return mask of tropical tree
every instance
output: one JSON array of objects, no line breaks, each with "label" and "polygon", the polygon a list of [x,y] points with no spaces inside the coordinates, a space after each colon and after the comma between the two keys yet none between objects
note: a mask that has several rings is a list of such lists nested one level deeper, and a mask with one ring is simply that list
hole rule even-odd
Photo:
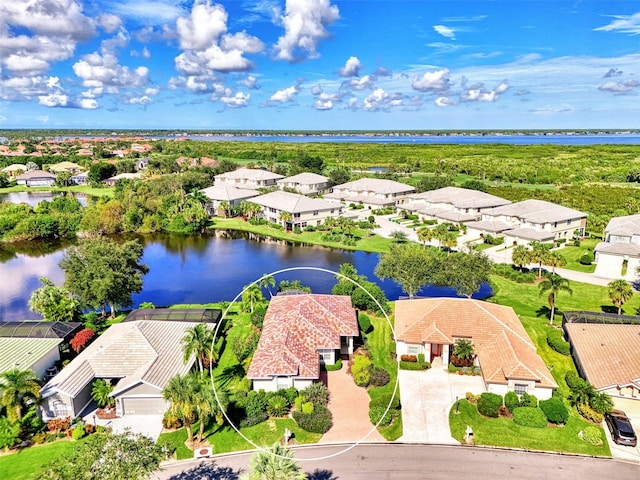
[{"label": "tropical tree", "polygon": [[187,432],[187,441],[192,444],[193,438],[192,426],[196,419],[197,415],[196,411],[193,381],[187,376],[175,375],[168,382],[163,391],[163,398],[169,402],[169,409],[170,413],[180,418]]},{"label": "tropical tree", "polygon": [[589,404],[592,409],[602,414],[611,412],[614,405],[612,400],[610,396],[605,392],[595,391],[589,400]]},{"label": "tropical tree", "polygon": [[569,401],[572,406],[582,405],[590,405],[592,397],[596,396],[597,390],[593,386],[593,385],[586,381],[582,381],[584,382],[580,382],[572,388],[568,398]]},{"label": "tropical tree", "polygon": [[113,391],[114,387],[109,379],[97,379],[92,383],[91,397],[97,404],[100,408],[109,407],[113,407],[115,400],[111,395],[112,390]]},{"label": "tropical tree", "polygon": [[618,279],[611,282],[607,285],[609,297],[614,305],[618,308],[618,315],[622,314],[621,313],[623,304],[632,298],[634,293],[632,286],[626,281],[622,279]]},{"label": "tropical tree", "polygon": [[448,232],[442,236],[440,240],[442,246],[447,247],[448,251],[450,252],[453,248],[457,246],[457,238],[458,236],[456,232]]},{"label": "tropical tree", "polygon": [[297,461],[293,458],[293,454],[292,450],[279,444],[274,444],[273,446],[258,450],[251,458],[249,464],[250,472],[245,473],[241,476],[241,480],[307,480],[307,475],[301,469]]},{"label": "tropical tree", "polygon": [[242,201],[239,206],[240,211],[241,215],[248,219],[254,218],[259,211],[260,213],[261,207],[257,204],[252,202]]},{"label": "tropical tree", "polygon": [[229,216],[229,212],[231,211],[231,204],[227,201],[221,201],[219,204],[219,209],[220,209],[224,212],[224,216],[227,217]]},{"label": "tropical tree", "polygon": [[454,253],[448,256],[443,263],[443,274],[446,280],[443,283],[454,288],[459,295],[463,295],[469,298],[481,288],[482,284],[489,282],[492,269],[492,263],[486,255],[480,252],[473,251],[467,254],[459,252]]},{"label": "tropical tree", "polygon": [[201,374],[204,370],[204,365],[214,363],[214,351],[213,347],[214,335],[213,331],[207,327],[203,322],[187,329],[182,339],[183,358],[185,363],[193,356],[195,356]]},{"label": "tropical tree", "polygon": [[278,216],[278,220],[281,222],[284,227],[288,229],[288,224],[290,224],[293,219],[293,214],[289,212],[285,211],[281,211]]},{"label": "tropical tree", "polygon": [[291,281],[287,280],[283,280],[278,283],[277,291],[280,292],[294,290],[307,293],[311,293],[311,288],[302,284],[299,279]]},{"label": "tropical tree", "polygon": [[419,241],[423,243],[424,247],[433,237],[433,232],[431,228],[427,227],[423,227],[417,230],[417,236]]},{"label": "tropical tree", "polygon": [[47,278],[41,276],[40,281],[43,287],[34,290],[29,299],[29,308],[34,312],[41,314],[45,320],[56,321],[72,321],[80,314],[80,305],[77,299],[73,298],[69,290],[65,288],[56,286]]},{"label": "tropical tree", "polygon": [[539,284],[539,296],[549,291],[548,298],[548,302],[551,309],[550,316],[550,324],[553,324],[553,321],[555,313],[555,302],[558,294],[564,291],[571,295],[573,292],[569,285],[569,281],[559,275],[553,273],[546,276],[545,280]]},{"label": "tropical tree", "polygon": [[407,235],[404,231],[398,230],[396,230],[392,232],[391,236],[393,243],[406,243],[407,241]]},{"label": "tropical tree", "polygon": [[552,273],[555,273],[555,269],[558,268],[564,267],[567,263],[566,259],[559,253],[555,251],[551,251],[544,257],[543,264],[552,267]]},{"label": "tropical tree", "polygon": [[198,418],[200,424],[197,439],[203,441],[205,427],[209,418],[214,418],[218,425],[224,424],[224,412],[229,404],[228,395],[218,387],[215,394],[209,376],[199,374],[195,372],[191,372],[188,376],[188,380],[191,384],[193,401],[193,406]]},{"label": "tropical tree", "polygon": [[194,189],[189,195],[190,197],[198,203],[203,206],[207,204],[210,200],[201,190]]},{"label": "tropical tree", "polygon": [[243,311],[253,313],[256,305],[263,301],[264,299],[261,289],[256,283],[249,285],[244,287],[244,290],[242,294],[242,307]]},{"label": "tropical tree", "polygon": [[513,248],[512,255],[512,260],[513,264],[518,266],[522,270],[524,269],[524,265],[530,264],[531,260],[531,252],[525,245],[519,245]]},{"label": "tropical tree", "polygon": [[530,257],[530,262],[538,264],[538,278],[542,278],[542,266],[548,253],[549,246],[537,241],[531,242],[532,248],[529,253]]},{"label": "tropical tree", "polygon": [[259,282],[260,287],[265,288],[266,288],[269,293],[270,299],[273,295],[271,291],[271,287],[275,287],[276,283],[275,278],[271,275],[265,274],[264,273]]},{"label": "tropical tree", "polygon": [[439,246],[442,246],[444,238],[449,232],[448,225],[445,223],[440,223],[432,230],[433,232],[433,238],[437,240],[439,242]]},{"label": "tropical tree", "polygon": [[475,355],[474,345],[470,340],[462,338],[458,338],[454,343],[452,353],[457,359],[461,360],[466,363],[468,363],[472,361]]},{"label": "tropical tree", "polygon": [[0,374],[0,406],[6,408],[7,416],[11,422],[17,421],[22,418],[22,411],[23,407],[28,406],[39,400],[41,386],[33,370],[27,370],[11,369]]}]

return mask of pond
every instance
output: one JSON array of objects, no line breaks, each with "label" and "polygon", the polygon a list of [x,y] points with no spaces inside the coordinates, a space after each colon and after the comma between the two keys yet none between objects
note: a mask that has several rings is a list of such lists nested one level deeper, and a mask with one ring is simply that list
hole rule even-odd
[{"label": "pond", "polygon": [[[19,203],[24,203],[35,208],[41,201],[50,201],[55,197],[62,194],[55,194],[50,191],[34,191],[32,192],[13,192],[0,194],[0,202],[6,202],[18,204]],[[77,198],[81,205],[86,206],[88,203],[88,199],[87,195],[83,194],[74,193],[75,197]]]},{"label": "pond", "polygon": [[[181,303],[185,304],[231,301],[241,292],[244,286],[258,279],[264,274],[297,267],[313,267],[337,271],[342,263],[352,263],[360,273],[379,284],[391,301],[404,294],[398,286],[390,280],[382,281],[373,274],[378,261],[378,254],[347,251],[314,246],[302,246],[260,237],[244,232],[218,231],[214,236],[190,236],[168,235],[138,236],[144,247],[143,262],[149,266],[150,272],[145,276],[143,291],[133,297],[135,307],[142,302],[151,302],[158,307]],[[39,318],[28,309],[28,300],[33,290],[40,287],[39,277],[46,277],[61,285],[65,277],[58,265],[68,245],[31,242],[24,247],[6,246],[0,249],[0,320],[18,320]],[[275,280],[298,280],[316,293],[330,293],[336,281],[332,273],[304,269],[277,274]],[[455,290],[448,288],[426,287],[417,294],[424,296],[456,296]],[[491,294],[490,286],[484,285],[476,298],[485,298]]]}]

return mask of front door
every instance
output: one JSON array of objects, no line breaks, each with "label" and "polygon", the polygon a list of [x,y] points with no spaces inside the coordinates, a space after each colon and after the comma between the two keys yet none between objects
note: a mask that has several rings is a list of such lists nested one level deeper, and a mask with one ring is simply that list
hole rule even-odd
[{"label": "front door", "polygon": [[442,344],[431,344],[431,349],[430,362],[433,362],[433,359],[442,355]]}]

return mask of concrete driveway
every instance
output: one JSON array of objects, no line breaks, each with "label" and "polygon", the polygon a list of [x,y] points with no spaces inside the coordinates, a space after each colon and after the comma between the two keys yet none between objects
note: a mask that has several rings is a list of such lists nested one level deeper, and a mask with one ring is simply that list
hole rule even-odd
[{"label": "concrete driveway", "polygon": [[436,366],[426,371],[412,371],[400,370],[399,375],[402,407],[403,429],[403,436],[398,440],[405,442],[419,442],[437,444],[458,444],[459,442],[451,437],[448,418],[450,409],[457,397],[462,400],[467,392],[478,394],[485,391],[484,384],[480,376],[464,376],[449,374],[441,367]]},{"label": "concrete driveway", "polygon": [[[637,447],[622,446],[615,443],[612,439],[608,428],[605,421],[602,425],[613,456],[614,458],[632,462],[640,465],[640,442]],[[637,437],[640,437],[640,401],[634,399],[614,397],[614,408],[624,411],[631,422]]]}]

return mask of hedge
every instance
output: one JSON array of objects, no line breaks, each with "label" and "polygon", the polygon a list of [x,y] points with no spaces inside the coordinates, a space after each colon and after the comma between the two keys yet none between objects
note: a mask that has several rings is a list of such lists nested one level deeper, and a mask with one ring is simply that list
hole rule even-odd
[{"label": "hedge", "polygon": [[370,420],[373,425],[384,426],[390,425],[396,415],[398,415],[398,411],[391,409],[388,410],[384,407],[378,406],[374,406],[369,411],[369,416]]},{"label": "hedge", "polygon": [[495,263],[492,266],[492,272],[497,275],[519,283],[534,283],[536,280],[536,275],[533,271],[528,271],[524,272],[518,269],[514,266],[509,264]]},{"label": "hedge", "polygon": [[264,414],[260,414],[242,419],[239,424],[241,428],[243,428],[253,426],[263,422],[267,420],[268,418],[267,414],[265,412]]},{"label": "hedge", "polygon": [[513,391],[510,391],[506,393],[504,400],[505,405],[509,412],[513,413],[514,409],[519,407],[520,405],[520,400],[517,394]]},{"label": "hedge", "polygon": [[497,394],[485,392],[481,394],[478,400],[477,408],[479,413],[487,417],[497,418],[499,415],[499,410],[503,403],[503,397]]},{"label": "hedge", "polygon": [[325,369],[328,371],[337,371],[341,369],[342,367],[342,361],[343,360],[339,359],[333,364],[323,364]]},{"label": "hedge", "polygon": [[403,370],[425,370],[431,367],[429,362],[411,362],[403,361],[401,360],[399,364],[399,368]]},{"label": "hedge", "polygon": [[565,375],[565,380],[567,384],[568,387],[572,390],[579,385],[584,382],[584,381],[575,370],[569,370]]},{"label": "hedge", "polygon": [[384,407],[385,410],[389,406],[390,409],[396,409],[396,410],[400,408],[400,401],[399,394],[397,394],[392,398],[392,394],[385,394],[369,401],[369,408],[380,407]]},{"label": "hedge", "polygon": [[603,442],[601,434],[600,429],[594,426],[587,426],[581,433],[581,438],[587,443],[593,445],[601,445]]},{"label": "hedge", "polygon": [[533,395],[529,394],[525,392],[521,395],[520,400],[520,406],[523,407],[538,407],[538,398]]},{"label": "hedge", "polygon": [[332,427],[332,416],[330,411],[325,406],[317,405],[312,413],[308,414],[296,411],[293,412],[293,418],[301,428],[309,432],[324,434]]},{"label": "hedge", "polygon": [[557,398],[549,398],[551,399],[540,401],[539,406],[546,416],[547,420],[552,423],[559,424],[565,424],[568,420],[569,416],[569,412],[563,401]]},{"label": "hedge", "polygon": [[538,428],[543,428],[547,426],[547,418],[544,412],[539,407],[519,407],[514,409],[513,414],[513,419],[516,424],[529,427]]},{"label": "hedge", "polygon": [[564,340],[563,336],[562,331],[554,328],[549,328],[547,334],[547,342],[550,347],[557,352],[564,355],[570,355],[570,344]]},{"label": "hedge", "polygon": [[578,404],[577,407],[578,412],[586,419],[598,424],[602,422],[604,418],[603,414],[596,411],[586,404]]}]

